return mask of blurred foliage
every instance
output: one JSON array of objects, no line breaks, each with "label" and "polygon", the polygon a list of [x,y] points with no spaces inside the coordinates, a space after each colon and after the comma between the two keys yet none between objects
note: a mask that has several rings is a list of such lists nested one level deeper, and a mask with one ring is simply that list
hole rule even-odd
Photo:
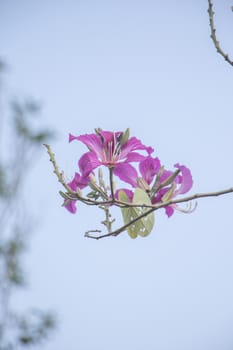
[{"label": "blurred foliage", "polygon": [[23,317],[18,320],[19,331],[18,336],[18,340],[23,346],[38,344],[42,339],[46,339],[51,329],[55,328],[55,320],[53,316],[49,313],[45,314],[38,310],[31,310],[30,313]]},{"label": "blurred foliage", "polygon": [[15,130],[19,137],[23,137],[24,141],[28,141],[32,143],[41,145],[44,141],[45,142],[53,136],[53,134],[50,130],[44,129],[38,131],[34,131],[31,126],[28,122],[28,116],[37,116],[40,111],[40,106],[37,102],[32,99],[29,99],[21,103],[15,100],[11,101],[11,109],[13,113],[14,117],[14,124]]},{"label": "blurred foliage", "polygon": [[[25,273],[23,269],[22,262],[23,254],[27,248],[27,244],[32,225],[30,225],[31,217],[29,213],[23,196],[27,175],[35,162],[35,158],[42,149],[42,144],[50,139],[54,136],[52,132],[47,127],[41,128],[40,123],[41,105],[32,98],[28,98],[22,101],[6,98],[3,92],[2,76],[6,69],[7,65],[0,58],[0,350],[12,350],[19,349],[39,344],[47,339],[51,332],[55,327],[56,321],[52,312],[37,310],[34,309],[19,313],[14,306],[14,294],[19,287],[25,287]],[[1,103],[4,98],[3,104]]]},{"label": "blurred foliage", "polygon": [[7,195],[6,184],[5,173],[4,168],[0,163],[0,195],[1,197],[5,197]]}]

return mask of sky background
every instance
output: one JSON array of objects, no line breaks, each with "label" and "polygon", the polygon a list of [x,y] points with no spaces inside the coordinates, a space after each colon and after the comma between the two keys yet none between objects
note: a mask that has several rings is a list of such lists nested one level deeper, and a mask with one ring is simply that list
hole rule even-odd
[{"label": "sky background", "polygon": [[[107,1],[58,1],[0,0],[0,56],[11,66],[6,78],[6,87],[16,96],[32,96],[41,101],[43,108],[41,124],[46,125],[57,133],[57,139],[50,142],[60,166],[70,178],[77,169],[77,161],[86,148],[80,143],[68,144],[68,133],[78,134],[89,133],[96,127],[115,131],[130,128],[131,133],[155,149],[155,153],[169,169],[177,162],[187,165],[192,171],[194,183],[191,193],[219,190],[233,186],[232,136],[233,122],[232,114],[233,68],[217,53],[211,42],[207,11],[207,1],[133,1],[129,0]],[[199,199],[197,211],[189,215],[176,213],[169,220],[162,211],[156,213],[156,223],[152,233],[146,238],[131,239],[126,232],[117,237],[97,241],[84,238],[85,230],[100,228],[101,215],[97,209],[78,205],[77,215],[70,215],[61,205],[62,201],[58,193],[61,188],[54,175],[45,149],[41,146],[40,155],[27,179],[27,204],[36,217],[37,229],[32,238],[29,251],[25,257],[24,263],[29,281],[29,288],[19,293],[15,300],[19,309],[34,306],[57,311],[60,326],[50,341],[40,348],[47,350],[110,350],[128,349],[167,350],[229,350],[233,348],[233,198],[231,194],[216,198]],[[230,9],[233,1],[216,0],[215,4],[217,34],[224,49],[233,57],[232,35],[233,31],[233,14]],[[120,212],[116,217],[121,224]]]}]

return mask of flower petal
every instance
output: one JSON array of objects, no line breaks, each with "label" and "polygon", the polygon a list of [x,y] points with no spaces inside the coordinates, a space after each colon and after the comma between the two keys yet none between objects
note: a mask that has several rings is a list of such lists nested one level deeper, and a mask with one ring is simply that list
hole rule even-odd
[{"label": "flower petal", "polygon": [[117,142],[117,138],[123,133],[121,132],[113,132],[100,130],[100,134],[103,138],[106,143],[109,142],[115,142],[113,143]]},{"label": "flower petal", "polygon": [[83,176],[86,176],[90,174],[94,169],[100,165],[101,165],[101,163],[98,159],[95,153],[91,152],[87,152],[81,157],[78,163],[79,167],[80,170]]},{"label": "flower petal", "polygon": [[[78,136],[75,139],[79,140],[80,141],[88,147],[88,149],[96,154],[98,158],[102,159],[103,157],[103,146],[101,141],[100,136],[99,136],[95,134],[86,134]],[[73,140],[74,138],[74,136],[73,135]]]},{"label": "flower petal", "polygon": [[140,154],[136,152],[132,152],[128,154],[126,158],[126,162],[130,163],[131,162],[138,162],[142,161],[146,158],[145,156]]},{"label": "flower petal", "polygon": [[168,217],[168,218],[172,216],[174,212],[174,208],[171,206],[166,206],[165,209],[166,214]]},{"label": "flower petal", "polygon": [[67,203],[68,204],[64,204],[64,206],[70,213],[75,214],[77,210],[76,205],[76,201],[74,200],[67,200],[63,203]]},{"label": "flower petal", "polygon": [[152,204],[157,204],[161,202],[163,196],[168,192],[169,188],[162,188],[162,189],[158,191],[152,199]]},{"label": "flower petal", "polygon": [[154,177],[158,172],[161,166],[159,158],[153,158],[150,156],[149,156],[139,163],[139,169],[142,176],[145,181],[149,184],[152,182]]},{"label": "flower petal", "polygon": [[119,199],[119,191],[123,190],[126,194],[130,202],[132,202],[134,194],[133,191],[132,191],[128,189],[122,188],[124,189],[118,189],[115,193],[115,198],[118,199]]},{"label": "flower petal", "polygon": [[90,181],[89,178],[89,176],[83,176],[76,172],[74,177],[73,180],[68,183],[68,185],[73,191],[77,191],[78,187],[80,189],[82,189],[87,186]]},{"label": "flower petal", "polygon": [[137,179],[138,175],[136,169],[131,165],[127,163],[120,163],[116,165],[113,172],[114,172],[114,175],[118,176],[121,180],[133,186],[133,187],[137,187]]},{"label": "flower petal", "polygon": [[142,144],[140,140],[139,141],[136,137],[132,137],[122,146],[121,153],[121,157],[123,158],[127,157],[127,155],[133,151],[138,150],[143,150],[147,151],[148,154],[150,154],[153,152],[153,148],[152,147],[148,147]]},{"label": "flower petal", "polygon": [[78,140],[77,136],[73,136],[75,135],[69,133],[69,142],[71,142],[75,140]]},{"label": "flower petal", "polygon": [[160,178],[160,183],[162,183],[168,179],[172,174],[172,171],[164,169],[164,170]]},{"label": "flower petal", "polygon": [[182,165],[178,165],[180,164],[178,163],[174,165],[177,168],[181,170],[180,181],[180,187],[174,192],[174,196],[175,196],[179,194],[183,194],[189,191],[192,187],[193,183],[192,176],[190,170],[186,167]]}]

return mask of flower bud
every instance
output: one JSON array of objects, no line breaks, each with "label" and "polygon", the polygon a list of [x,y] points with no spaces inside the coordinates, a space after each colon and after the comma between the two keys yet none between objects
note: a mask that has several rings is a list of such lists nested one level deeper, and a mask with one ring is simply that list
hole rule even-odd
[{"label": "flower bud", "polygon": [[137,181],[138,187],[142,189],[146,192],[149,192],[150,190],[150,188],[148,184],[142,177],[138,177]]}]

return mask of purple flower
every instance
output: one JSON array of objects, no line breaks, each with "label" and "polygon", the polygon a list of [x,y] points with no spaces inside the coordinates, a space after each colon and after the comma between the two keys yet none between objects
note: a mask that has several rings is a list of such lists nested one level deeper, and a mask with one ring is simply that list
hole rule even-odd
[{"label": "purple flower", "polygon": [[[153,180],[155,176],[158,172],[161,166],[159,158],[154,158],[149,155],[149,156],[145,157],[140,161],[139,165],[139,169],[141,176],[141,177],[145,182],[149,186]],[[133,166],[129,164],[125,164],[123,165],[119,164],[119,166],[115,169],[114,174],[118,176],[119,178],[125,182],[130,184],[133,188],[139,187],[139,180],[140,178],[136,170]]]},{"label": "purple flower", "polygon": [[120,167],[120,171],[122,171],[124,165],[124,171],[126,174],[128,170],[127,165],[132,162],[139,162],[146,157],[135,151],[141,150],[145,151],[149,154],[153,153],[153,149],[142,144],[140,140],[135,137],[129,137],[124,140],[124,132],[116,132],[104,131],[99,128],[97,134],[88,134],[77,136],[69,135],[69,142],[74,140],[78,140],[85,144],[88,147],[89,151],[82,156],[79,161],[79,168],[83,175],[86,175],[96,168],[102,165],[106,166],[110,168],[114,168],[114,174],[119,165]]},{"label": "purple flower", "polygon": [[[191,173],[189,169],[183,165],[181,165],[178,163],[174,165],[176,168],[180,170],[180,174],[177,175],[173,182],[174,190],[169,199],[169,200],[174,199],[177,195],[186,193],[192,188],[193,182]],[[155,195],[156,196],[152,199],[152,203],[155,204],[161,202],[162,198],[167,194],[171,186],[163,188]],[[190,212],[193,210],[184,210],[180,208],[177,204],[173,204],[165,207],[165,210],[168,217],[172,216],[174,212],[175,209],[181,211],[186,212]],[[161,183],[165,181],[168,177],[172,175],[171,171],[164,170],[164,171],[160,179]]]},{"label": "purple flower", "polygon": [[158,172],[161,166],[161,165],[160,161],[158,157],[154,158],[153,158],[150,156],[149,156],[139,163],[139,169],[143,179],[145,180],[148,185],[150,185],[152,182],[155,176]]},{"label": "purple flower", "polygon": [[[129,164],[124,168],[123,166],[119,166],[116,170],[116,174],[121,179],[135,188],[140,187],[146,191],[150,192],[150,186],[153,181],[161,168],[160,159],[149,156],[143,159],[139,164],[139,169],[141,176],[140,178],[136,170]],[[173,199],[180,194],[184,194],[190,190],[193,184],[192,177],[190,170],[186,167],[177,163],[174,166],[181,171],[175,178],[172,183],[167,186],[162,188],[156,193],[152,199],[152,204],[156,204],[161,203],[163,198],[168,192],[171,188],[171,184],[175,189],[169,198],[169,200]],[[177,204],[173,204],[165,207],[165,209],[168,218],[173,215],[175,209],[186,212],[190,212],[192,210],[184,210],[180,208]],[[168,170],[164,170],[160,177],[159,184],[161,184],[169,178],[174,172]],[[129,190],[123,189],[127,194],[130,201],[132,201],[133,196],[133,192]],[[118,198],[118,192],[116,192],[116,198]]]},{"label": "purple flower", "polygon": [[[82,189],[86,187],[89,183],[90,181],[89,176],[81,176],[80,174],[76,172],[73,179],[67,184],[71,189],[72,190],[76,192],[78,189]],[[76,207],[76,200],[72,200],[68,199],[64,201],[64,206],[68,211],[72,213],[76,213],[77,208]]]}]

